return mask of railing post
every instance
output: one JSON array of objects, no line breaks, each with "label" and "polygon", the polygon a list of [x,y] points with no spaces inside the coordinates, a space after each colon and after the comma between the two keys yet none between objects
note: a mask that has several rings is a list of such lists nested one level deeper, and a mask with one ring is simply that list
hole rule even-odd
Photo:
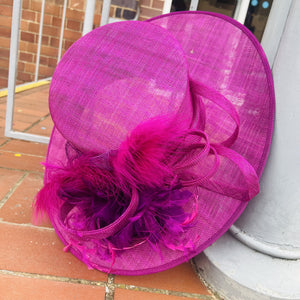
[{"label": "railing post", "polygon": [[95,0],[87,0],[86,3],[85,15],[84,20],[82,35],[84,35],[89,32],[93,29],[93,25],[95,6]]},{"label": "railing post", "polygon": [[61,28],[59,44],[58,55],[57,62],[59,62],[61,58],[62,48],[63,38],[65,22],[66,15],[67,3],[68,0],[64,0],[63,14],[62,17]]},{"label": "railing post", "polygon": [[39,81],[38,80],[39,70],[40,57],[41,47],[42,38],[43,26],[44,15],[45,7],[45,0],[43,0],[41,5],[41,14],[40,18],[39,33],[38,43],[37,56],[36,61],[35,78],[35,82]]},{"label": "railing post", "polygon": [[22,0],[15,0],[13,4],[12,21],[11,31],[10,52],[9,65],[8,88],[7,103],[6,112],[5,133],[6,137],[12,129],[13,120],[14,100],[15,91],[16,83],[16,75],[18,60],[19,37],[19,33],[21,17],[22,4]]},{"label": "railing post", "polygon": [[238,0],[237,3],[235,10],[234,16],[233,18],[242,24],[244,24],[246,17],[249,5],[250,0]]},{"label": "railing post", "polygon": [[101,21],[100,26],[104,25],[109,23],[109,14],[110,10],[111,0],[103,0],[103,5],[102,10]]},{"label": "railing post", "polygon": [[18,56],[20,28],[21,17],[22,5],[22,0],[14,0],[12,17],[11,36],[10,49],[9,66],[8,87],[7,100],[6,111],[5,132],[5,136],[19,139],[38,142],[47,143],[49,142],[49,138],[44,136],[13,131],[14,102],[15,98],[16,80],[17,69],[18,61]]}]

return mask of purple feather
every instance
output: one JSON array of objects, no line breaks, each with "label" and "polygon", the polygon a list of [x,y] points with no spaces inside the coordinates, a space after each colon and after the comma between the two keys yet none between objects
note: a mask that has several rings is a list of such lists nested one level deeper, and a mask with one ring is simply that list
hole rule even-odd
[{"label": "purple feather", "polygon": [[103,240],[99,241],[103,248],[120,250],[132,247],[146,241],[156,249],[161,241],[169,248],[184,248],[184,243],[181,239],[182,234],[191,224],[195,211],[191,212],[184,211],[194,197],[189,191],[183,190],[179,180],[181,175],[174,172],[174,153],[178,151],[177,160],[184,152],[184,133],[179,133],[168,125],[156,120],[152,120],[138,126],[121,145],[119,150],[99,155],[92,153],[81,153],[69,144],[66,145],[66,152],[68,159],[67,166],[61,167],[47,166],[49,180],[37,196],[35,206],[37,215],[45,210],[50,216],[60,210],[63,224],[68,228],[79,232],[102,229],[117,220],[127,209],[131,200],[131,192],[134,187],[139,193],[139,204],[135,213],[121,230]]}]

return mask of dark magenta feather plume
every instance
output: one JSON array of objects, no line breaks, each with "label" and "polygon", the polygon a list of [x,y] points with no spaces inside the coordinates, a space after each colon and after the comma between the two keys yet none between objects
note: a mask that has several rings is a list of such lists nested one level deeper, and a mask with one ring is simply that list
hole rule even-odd
[{"label": "dark magenta feather plume", "polygon": [[65,227],[73,231],[84,232],[101,230],[122,216],[130,204],[133,189],[137,190],[139,201],[134,215],[130,217],[124,227],[101,241],[103,247],[120,250],[135,246],[143,242],[149,242],[155,249],[161,241],[169,248],[185,248],[180,238],[182,234],[190,225],[194,211],[186,211],[186,207],[193,201],[192,193],[182,188],[178,175],[174,170],[174,153],[180,149],[184,143],[183,133],[179,133],[166,122],[156,119],[138,125],[117,150],[102,154],[82,153],[67,143],[66,150],[69,162],[63,167],[46,165],[49,170],[49,180],[37,196],[35,206],[37,215],[44,210],[51,216],[54,210],[61,210],[62,222]]}]

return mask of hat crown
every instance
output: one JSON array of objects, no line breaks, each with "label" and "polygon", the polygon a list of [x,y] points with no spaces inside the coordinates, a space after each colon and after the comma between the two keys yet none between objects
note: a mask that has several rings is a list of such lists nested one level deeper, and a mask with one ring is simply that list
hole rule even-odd
[{"label": "hat crown", "polygon": [[[103,152],[117,148],[129,132],[136,127],[139,123],[158,116],[175,116],[183,105],[188,107],[189,103],[188,76],[188,70],[185,55],[180,45],[169,32],[158,26],[143,22],[129,22],[112,23],[94,30],[76,42],[63,57],[56,70],[51,83],[49,102],[51,114],[55,125],[62,135],[78,149],[98,152]],[[184,107],[186,115],[192,112],[192,108]]]}]

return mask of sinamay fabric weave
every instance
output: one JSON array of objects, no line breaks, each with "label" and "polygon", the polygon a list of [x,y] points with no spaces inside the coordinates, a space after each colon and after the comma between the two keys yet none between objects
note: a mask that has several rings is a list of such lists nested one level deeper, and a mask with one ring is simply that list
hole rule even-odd
[{"label": "sinamay fabric weave", "polygon": [[145,22],[121,22],[97,28],[77,41],[66,53],[57,67],[51,83],[49,99],[50,110],[55,126],[50,141],[46,164],[45,185],[38,195],[35,205],[37,213],[46,211],[58,235],[66,246],[65,250],[71,252],[90,267],[117,274],[135,275],[144,274],[165,270],[192,258],[211,244],[229,228],[242,212],[250,199],[258,193],[258,180],[263,170],[270,147],[274,117],[274,93],[271,72],[262,49],[255,38],[246,28],[230,18],[218,14],[199,12],[180,12],[157,17]]}]

